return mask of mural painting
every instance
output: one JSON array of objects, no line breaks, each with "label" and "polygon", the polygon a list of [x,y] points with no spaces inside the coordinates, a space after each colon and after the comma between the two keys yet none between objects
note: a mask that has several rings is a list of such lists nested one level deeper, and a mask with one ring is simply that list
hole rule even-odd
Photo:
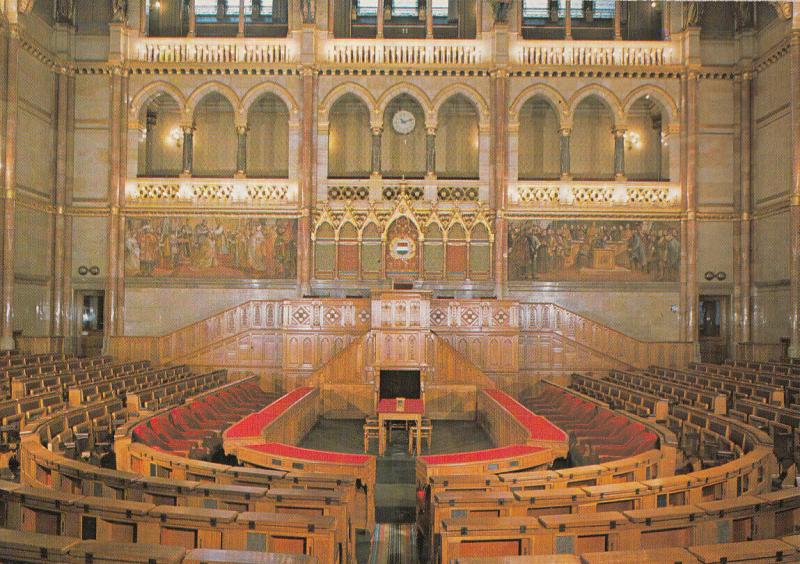
[{"label": "mural painting", "polygon": [[213,218],[159,217],[155,218],[127,218],[125,236],[125,274],[129,277],[229,278],[264,279],[293,279],[296,275],[296,256],[297,222],[293,219],[251,218],[241,219]]},{"label": "mural painting", "polygon": [[662,221],[592,221],[536,219],[510,222],[508,244],[509,279],[513,281],[642,281],[677,282],[679,277],[680,259],[680,227],[678,222]]}]

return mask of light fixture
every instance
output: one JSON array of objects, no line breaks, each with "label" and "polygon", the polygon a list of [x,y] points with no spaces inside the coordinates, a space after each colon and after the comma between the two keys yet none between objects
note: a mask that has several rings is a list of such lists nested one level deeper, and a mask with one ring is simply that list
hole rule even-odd
[{"label": "light fixture", "polygon": [[161,5],[160,4],[160,0],[156,0],[153,5],[154,9],[156,10],[160,10]]},{"label": "light fixture", "polygon": [[179,147],[182,145],[183,133],[179,127],[175,127],[170,130],[169,137],[175,144],[175,145]]},{"label": "light fixture", "polygon": [[626,131],[624,135],[628,144],[628,149],[639,149],[642,143],[641,136],[638,132],[632,131]]}]

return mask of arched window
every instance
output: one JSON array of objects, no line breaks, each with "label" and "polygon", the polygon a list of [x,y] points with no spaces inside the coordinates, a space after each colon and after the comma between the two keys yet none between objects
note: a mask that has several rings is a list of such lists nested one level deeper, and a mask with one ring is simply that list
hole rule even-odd
[{"label": "arched window", "polygon": [[336,101],[331,108],[328,143],[328,178],[369,178],[371,169],[371,138],[370,113],[366,104],[356,96],[351,94],[346,94]]},{"label": "arched window", "polygon": [[439,109],[438,118],[438,126],[436,134],[436,173],[439,178],[477,179],[479,174],[479,119],[477,110],[471,101],[463,95],[458,94],[448,99]]},{"label": "arched window", "polygon": [[626,123],[627,129],[625,136],[625,165],[626,177],[631,180],[669,180],[669,160],[667,146],[668,141],[666,135],[666,113],[655,99],[648,95],[638,99],[631,107],[627,115]]},{"label": "arched window", "polygon": [[232,177],[236,169],[237,139],[235,124],[234,110],[229,100],[219,93],[214,92],[205,96],[195,110],[194,117],[195,132],[194,137],[194,159],[193,176],[204,177]]},{"label": "arched window", "polygon": [[180,126],[181,112],[177,102],[168,94],[160,93],[150,100],[142,110],[140,117],[140,122],[143,126],[138,147],[138,166],[137,175],[147,177],[177,177],[182,171],[182,152],[183,132]]},{"label": "arched window", "polygon": [[571,168],[573,176],[578,179],[610,179],[614,177],[614,155],[615,145],[613,131],[614,124],[611,111],[607,104],[597,96],[589,96],[580,102],[574,113],[571,143]]},{"label": "arched window", "polygon": [[519,178],[524,180],[543,179],[553,179],[560,177],[560,146],[559,123],[558,115],[549,100],[541,96],[535,96],[525,102],[519,113],[518,170]]},{"label": "arched window", "polygon": [[251,177],[288,178],[289,142],[289,113],[284,101],[274,94],[264,94],[249,108],[247,120],[248,125],[247,140],[247,175]]}]

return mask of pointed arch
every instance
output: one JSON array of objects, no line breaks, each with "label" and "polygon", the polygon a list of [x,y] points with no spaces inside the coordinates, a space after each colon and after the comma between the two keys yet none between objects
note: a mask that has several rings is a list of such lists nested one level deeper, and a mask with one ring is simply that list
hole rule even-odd
[{"label": "pointed arch", "polygon": [[318,109],[318,115],[321,121],[328,122],[330,113],[332,107],[339,99],[348,94],[351,94],[362,101],[367,107],[371,116],[374,115],[377,104],[376,100],[368,90],[362,86],[355,83],[349,82],[338,86],[329,92],[321,102]]},{"label": "pointed arch", "polygon": [[453,84],[440,91],[433,100],[432,105],[432,115],[437,118],[441,107],[452,97],[460,94],[471,101],[478,113],[480,126],[483,129],[490,126],[490,114],[488,105],[482,95],[476,89],[464,84]]},{"label": "pointed arch", "polygon": [[238,118],[242,118],[242,107],[238,96],[232,88],[220,82],[214,81],[203,84],[194,90],[187,100],[186,109],[187,114],[193,116],[197,106],[209,93],[218,93],[229,101],[233,109],[235,114]]},{"label": "pointed arch", "polygon": [[571,96],[568,102],[568,115],[571,122],[575,111],[582,101],[593,96],[601,100],[608,106],[614,127],[620,125],[623,119],[622,105],[618,97],[608,89],[600,85],[592,84],[580,89]]},{"label": "pointed arch", "polygon": [[160,95],[164,94],[170,96],[176,103],[183,114],[187,105],[187,100],[181,91],[175,85],[162,81],[157,81],[149,84],[137,93],[132,100],[129,109],[129,122],[138,123],[142,109],[154,99]]},{"label": "pointed arch", "polygon": [[673,126],[680,124],[678,105],[668,93],[661,87],[654,85],[647,84],[636,88],[627,95],[622,104],[622,109],[624,116],[629,113],[633,104],[641,98],[649,95],[660,103],[661,107],[668,113],[668,123]]},{"label": "pointed arch", "polygon": [[287,89],[277,83],[269,82],[257,84],[246,93],[242,99],[241,104],[242,113],[246,116],[254,103],[264,95],[269,94],[273,94],[283,101],[289,112],[290,120],[295,120],[298,118],[299,108],[295,99]]},{"label": "pointed arch", "polygon": [[563,126],[565,118],[570,114],[568,101],[556,90],[548,85],[539,83],[532,85],[523,90],[516,98],[511,106],[509,117],[510,123],[518,123],[521,110],[528,101],[538,96],[546,100],[551,104],[559,119],[559,123]]},{"label": "pointed arch", "polygon": [[406,94],[416,101],[427,115],[431,115],[431,102],[427,95],[422,89],[415,85],[408,83],[401,83],[393,86],[384,92],[377,101],[376,112],[382,116],[388,105],[393,99],[402,94]]}]

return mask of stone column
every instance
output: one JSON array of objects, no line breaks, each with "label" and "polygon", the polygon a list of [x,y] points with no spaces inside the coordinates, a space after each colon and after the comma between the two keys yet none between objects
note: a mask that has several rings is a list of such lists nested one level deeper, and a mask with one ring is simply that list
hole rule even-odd
[{"label": "stone column", "polygon": [[571,128],[567,127],[559,129],[560,137],[560,166],[561,178],[567,180],[571,178],[571,150],[570,146],[571,138]]},{"label": "stone column", "polygon": [[381,177],[381,156],[382,134],[382,127],[378,126],[372,126],[372,166],[371,177]]},{"label": "stone column", "polygon": [[57,76],[56,123],[56,160],[54,202],[55,207],[53,239],[53,270],[51,294],[51,336],[63,336],[64,332],[63,322],[65,317],[64,279],[65,275],[65,248],[64,244],[66,221],[65,213],[67,172],[67,121],[69,106],[69,76],[64,72],[60,72]]},{"label": "stone column", "polygon": [[734,328],[734,344],[751,342],[751,300],[752,286],[751,263],[752,212],[751,181],[751,164],[752,102],[751,97],[752,75],[745,71],[738,82],[739,116],[740,123],[739,172],[740,189],[739,204],[739,219],[736,231],[738,235],[737,242],[736,264],[738,280],[734,290],[734,298],[737,303],[734,313],[737,319]]},{"label": "stone column", "polygon": [[622,40],[621,25],[621,21],[622,1],[619,0],[615,1],[614,26],[614,40]]},{"label": "stone column", "polygon": [[298,223],[298,280],[301,296],[310,293],[311,274],[311,233],[312,229],[311,220],[311,215],[315,198],[314,167],[315,144],[314,133],[314,118],[316,111],[315,101],[317,82],[316,72],[310,68],[305,68],[303,74],[302,81],[302,126],[300,188],[298,196],[298,203],[301,214]]},{"label": "stone column", "polygon": [[17,130],[19,51],[19,38],[17,26],[13,25],[7,37],[7,53],[5,85],[6,105],[5,141],[4,154],[4,215],[2,279],[2,331],[0,335],[0,350],[9,350],[14,348],[13,331],[13,311],[15,266],[14,261],[16,178]]},{"label": "stone column", "polygon": [[507,222],[505,215],[508,188],[507,184],[508,146],[507,128],[506,124],[508,119],[508,76],[505,71],[501,70],[494,73],[492,77],[492,99],[491,112],[494,155],[494,184],[493,189],[495,210],[497,215],[495,222],[494,258],[495,290],[497,298],[503,298],[506,282],[507,238]]},{"label": "stone column", "polygon": [[791,330],[789,356],[796,358],[800,356],[800,12],[800,8],[796,4],[794,8],[796,13],[793,18],[793,26],[790,44],[791,83],[791,102],[792,154],[792,192],[790,205],[791,225],[790,315],[791,321]]},{"label": "stone column", "polygon": [[625,180],[625,168],[624,147],[626,129],[616,128],[613,132],[615,142],[614,149],[615,149],[614,156],[614,175],[617,180]]},{"label": "stone column", "polygon": [[195,4],[195,0],[189,0],[188,19],[189,17],[188,26],[188,37],[194,37],[196,34],[196,21]]},{"label": "stone column", "polygon": [[182,176],[191,177],[193,170],[193,134],[194,128],[190,125],[188,126],[182,126],[183,136],[182,167]]},{"label": "stone column", "polygon": [[245,124],[236,126],[237,136],[236,174],[237,177],[245,177],[247,168],[247,134],[248,128]]},{"label": "stone column", "polygon": [[123,83],[122,71],[121,67],[114,67],[110,78],[111,102],[109,117],[110,126],[109,139],[109,175],[108,198],[110,209],[108,236],[108,271],[106,279],[104,317],[105,337],[114,337],[117,324],[118,302],[118,292],[117,275],[120,261],[119,252],[119,244],[121,232],[121,202],[119,186],[119,180],[121,173],[121,133],[123,94]]},{"label": "stone column", "polygon": [[245,17],[244,0],[239,0],[239,13],[238,22],[237,37],[244,37],[245,27]]},{"label": "stone column", "polygon": [[[571,14],[571,0],[565,0],[565,39],[569,40],[572,39]],[[581,0],[574,0],[577,1],[583,1]]]},{"label": "stone column", "polygon": [[431,126],[426,128],[426,177],[433,179],[436,177],[436,126]]},{"label": "stone column", "polygon": [[696,185],[697,169],[698,103],[698,76],[696,72],[690,70],[686,82],[687,124],[686,175],[685,189],[686,193],[686,309],[684,322],[687,333],[687,340],[695,344],[695,357],[699,357],[698,312],[698,286],[696,257],[697,259],[697,223],[696,214],[697,208]]},{"label": "stone column", "polygon": [[377,12],[376,23],[377,29],[376,34],[377,38],[382,39],[384,36],[384,7],[385,3],[384,0],[378,0]]},{"label": "stone column", "polygon": [[426,39],[432,39],[434,35],[433,32],[433,19],[432,0],[426,0]]}]

